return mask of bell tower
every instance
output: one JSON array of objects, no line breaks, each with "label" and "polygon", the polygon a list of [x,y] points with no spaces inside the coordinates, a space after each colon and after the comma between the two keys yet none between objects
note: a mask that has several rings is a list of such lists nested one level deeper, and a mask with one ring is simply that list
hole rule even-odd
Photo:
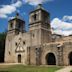
[{"label": "bell tower", "polygon": [[36,45],[40,44],[38,45],[52,41],[51,40],[51,33],[50,20],[50,14],[43,8],[41,4],[39,4],[35,10],[30,12],[29,21],[30,29],[29,29],[33,37],[33,39],[32,37],[33,43],[32,44]]},{"label": "bell tower", "polygon": [[9,20],[8,29],[8,33],[10,34],[11,33],[16,35],[20,33],[18,32],[24,32],[25,30],[25,22],[20,18],[18,13],[16,13],[16,15],[13,19]]},{"label": "bell tower", "polygon": [[11,63],[16,62],[14,60],[16,59],[12,59],[15,54],[14,55],[14,50],[16,47],[14,46],[18,44],[14,41],[16,41],[15,38],[16,37],[17,39],[18,35],[19,35],[24,32],[25,32],[25,23],[20,17],[18,13],[15,14],[17,15],[13,18],[9,20],[8,29],[7,36],[6,37],[5,50],[5,60],[4,58],[5,62],[10,62]]}]

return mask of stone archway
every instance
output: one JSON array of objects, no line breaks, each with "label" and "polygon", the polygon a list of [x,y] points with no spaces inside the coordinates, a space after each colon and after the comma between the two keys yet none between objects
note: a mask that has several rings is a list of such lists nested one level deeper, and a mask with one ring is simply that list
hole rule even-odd
[{"label": "stone archway", "polygon": [[54,54],[52,53],[48,53],[46,56],[46,64],[49,65],[56,65],[56,59]]},{"label": "stone archway", "polygon": [[72,65],[72,52],[70,52],[69,55],[69,64]]},{"label": "stone archway", "polygon": [[21,54],[19,54],[18,57],[18,63],[21,63]]}]

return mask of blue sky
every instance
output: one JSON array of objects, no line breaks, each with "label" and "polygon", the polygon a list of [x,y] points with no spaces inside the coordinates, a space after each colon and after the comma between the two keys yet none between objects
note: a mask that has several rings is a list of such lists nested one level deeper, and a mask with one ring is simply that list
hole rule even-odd
[{"label": "blue sky", "polygon": [[72,34],[72,0],[0,0],[0,32],[2,32],[6,30],[8,25],[8,20],[12,17],[14,17],[16,12],[19,12],[22,17],[26,22],[26,29],[28,29],[28,27],[29,21],[28,23],[29,17],[29,12],[36,8],[36,6],[40,3],[42,3],[44,8],[50,13],[51,16],[50,20],[51,18],[51,26],[53,30],[51,31],[54,33],[64,35],[68,35]]}]

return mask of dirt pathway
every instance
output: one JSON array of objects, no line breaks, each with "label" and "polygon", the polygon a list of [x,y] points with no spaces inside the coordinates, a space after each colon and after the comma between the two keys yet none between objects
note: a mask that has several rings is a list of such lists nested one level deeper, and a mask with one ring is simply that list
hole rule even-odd
[{"label": "dirt pathway", "polygon": [[72,71],[72,66],[68,66],[64,68],[56,71],[57,72],[68,72]]}]

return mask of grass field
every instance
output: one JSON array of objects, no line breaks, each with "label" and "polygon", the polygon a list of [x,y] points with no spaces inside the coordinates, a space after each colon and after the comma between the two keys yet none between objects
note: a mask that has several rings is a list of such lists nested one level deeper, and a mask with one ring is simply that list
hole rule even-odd
[{"label": "grass field", "polygon": [[0,72],[54,72],[59,69],[63,67],[59,67],[51,66],[52,67],[44,66],[30,66],[18,65],[7,65],[5,66],[0,66]]}]

